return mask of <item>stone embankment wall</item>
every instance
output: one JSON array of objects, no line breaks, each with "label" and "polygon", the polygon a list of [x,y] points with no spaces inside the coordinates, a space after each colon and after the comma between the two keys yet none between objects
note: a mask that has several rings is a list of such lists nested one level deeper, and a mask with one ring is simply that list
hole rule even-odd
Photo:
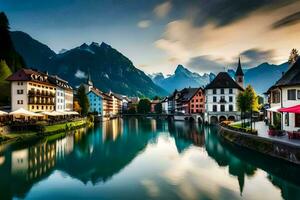
[{"label": "stone embankment wall", "polygon": [[261,153],[281,159],[300,165],[300,146],[289,144],[284,142],[274,141],[272,139],[264,138],[254,135],[243,133],[237,132],[239,131],[232,130],[222,126],[219,126],[220,128],[219,134],[227,141],[231,143],[257,151]]}]

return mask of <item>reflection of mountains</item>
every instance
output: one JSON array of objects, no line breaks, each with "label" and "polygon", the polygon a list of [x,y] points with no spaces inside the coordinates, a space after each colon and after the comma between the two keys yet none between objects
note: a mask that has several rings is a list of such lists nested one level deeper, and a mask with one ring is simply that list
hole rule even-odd
[{"label": "reflection of mountains", "polygon": [[21,147],[15,147],[9,149],[0,156],[0,172],[1,176],[0,187],[0,199],[11,199],[15,196],[23,198],[34,184],[49,176],[56,169],[62,170],[85,183],[89,181],[95,184],[100,181],[106,181],[130,163],[139,153],[145,149],[149,141],[154,141],[156,137],[155,131],[159,131],[162,127],[162,123],[153,120],[141,123],[136,119],[129,119],[124,122],[121,120],[115,120],[107,122],[100,126],[87,131],[82,130],[55,141],[38,143],[27,148]]},{"label": "reflection of mountains", "polygon": [[174,137],[177,150],[180,153],[185,152],[183,151],[187,149],[192,145],[198,146],[200,147],[204,146],[205,137],[204,136],[203,129],[197,125],[193,123],[179,122],[168,122],[168,127],[170,134]]},{"label": "reflection of mountains", "polygon": [[[154,139],[155,135],[151,134],[152,124],[143,123],[141,126],[136,119],[132,119],[123,124],[123,120],[116,120],[107,122],[101,127],[96,127],[92,130],[93,134],[88,134],[80,140],[80,143],[75,145],[74,151],[58,164],[58,168],[62,169],[72,176],[84,182],[90,181],[94,184],[98,182],[106,181],[130,163],[140,152],[144,150],[150,140]],[[142,129],[143,133],[138,132]],[[144,130],[148,130],[146,134]]]}]

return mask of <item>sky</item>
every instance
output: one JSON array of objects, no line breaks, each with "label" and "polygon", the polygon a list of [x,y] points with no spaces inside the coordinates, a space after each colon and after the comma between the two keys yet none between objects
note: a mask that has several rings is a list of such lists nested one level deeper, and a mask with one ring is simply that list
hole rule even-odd
[{"label": "sky", "polygon": [[294,0],[53,0],[49,1],[43,0],[0,0],[0,11],[4,11],[9,18],[11,30],[18,30],[26,32],[34,38],[47,45],[57,53],[62,49],[70,49],[85,43],[90,43],[94,41],[99,43],[104,42],[109,44],[131,59],[136,67],[147,73],[161,72],[166,75],[174,72],[178,64],[182,64],[189,69],[202,74],[206,72],[216,72],[231,68],[236,68],[238,57],[241,56],[242,66],[246,68],[254,67],[264,62],[279,64],[286,62],[292,48],[300,49],[300,1]]}]

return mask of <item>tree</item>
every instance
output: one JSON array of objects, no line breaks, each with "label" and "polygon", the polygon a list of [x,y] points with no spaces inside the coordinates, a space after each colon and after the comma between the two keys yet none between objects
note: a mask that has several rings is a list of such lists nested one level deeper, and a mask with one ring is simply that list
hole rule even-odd
[{"label": "tree", "polygon": [[6,78],[12,74],[11,70],[10,69],[7,65],[5,61],[4,60],[0,60],[0,89],[1,93],[0,98],[0,105],[8,105],[10,101],[10,85],[8,81],[6,81]]},{"label": "tree", "polygon": [[291,50],[291,51],[288,61],[288,62],[290,65],[294,64],[297,60],[299,56],[298,50],[294,48]]},{"label": "tree", "polygon": [[141,99],[138,104],[137,109],[137,110],[139,114],[146,114],[150,112],[151,108],[151,103],[149,99]]},{"label": "tree", "polygon": [[162,104],[161,103],[157,103],[154,108],[155,112],[155,113],[160,114],[162,113]]},{"label": "tree", "polygon": [[74,101],[73,107],[75,108],[73,108],[74,110],[75,111],[79,113],[81,113],[81,109],[82,110],[80,106],[78,101]]},{"label": "tree", "polygon": [[78,98],[78,102],[81,108],[81,115],[86,116],[88,114],[89,108],[89,101],[85,92],[85,89],[83,85],[79,85],[81,86],[79,87],[77,92]]},{"label": "tree", "polygon": [[10,30],[8,19],[4,12],[0,12],[0,56],[0,60],[5,60],[7,65],[10,67],[11,71],[15,72],[17,70],[22,67],[25,67],[25,63],[22,57],[17,53],[15,49],[11,38],[9,28]]},{"label": "tree", "polygon": [[130,114],[136,114],[136,105],[131,105],[128,110],[127,113]]},{"label": "tree", "polygon": [[152,99],[155,100],[159,100],[162,99],[158,96],[156,96]]},{"label": "tree", "polygon": [[[252,86],[248,85],[244,91],[239,93],[237,99],[237,105],[239,109],[241,112],[241,116],[242,118],[244,113],[250,112],[251,126],[251,130],[252,128],[252,113],[253,111],[258,112],[259,110],[258,98],[255,91]],[[242,127],[244,127],[244,123],[245,124],[242,120]]]}]

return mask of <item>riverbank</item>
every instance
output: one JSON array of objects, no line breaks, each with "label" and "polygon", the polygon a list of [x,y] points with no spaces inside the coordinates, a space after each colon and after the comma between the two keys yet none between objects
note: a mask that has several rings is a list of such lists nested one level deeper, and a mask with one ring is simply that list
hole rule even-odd
[{"label": "riverbank", "polygon": [[84,118],[79,120],[57,124],[49,125],[42,126],[40,131],[20,131],[9,133],[4,135],[0,135],[0,144],[15,142],[27,142],[36,140],[40,139],[54,135],[63,133],[77,129],[87,126],[92,124],[92,122],[86,118]]},{"label": "riverbank", "polygon": [[220,136],[230,143],[256,151],[263,154],[284,160],[295,164],[300,165],[300,146],[285,142],[286,141],[274,140],[271,138],[266,138],[251,134],[245,133],[235,130],[233,130],[227,127],[220,125],[219,126],[219,132]]}]

